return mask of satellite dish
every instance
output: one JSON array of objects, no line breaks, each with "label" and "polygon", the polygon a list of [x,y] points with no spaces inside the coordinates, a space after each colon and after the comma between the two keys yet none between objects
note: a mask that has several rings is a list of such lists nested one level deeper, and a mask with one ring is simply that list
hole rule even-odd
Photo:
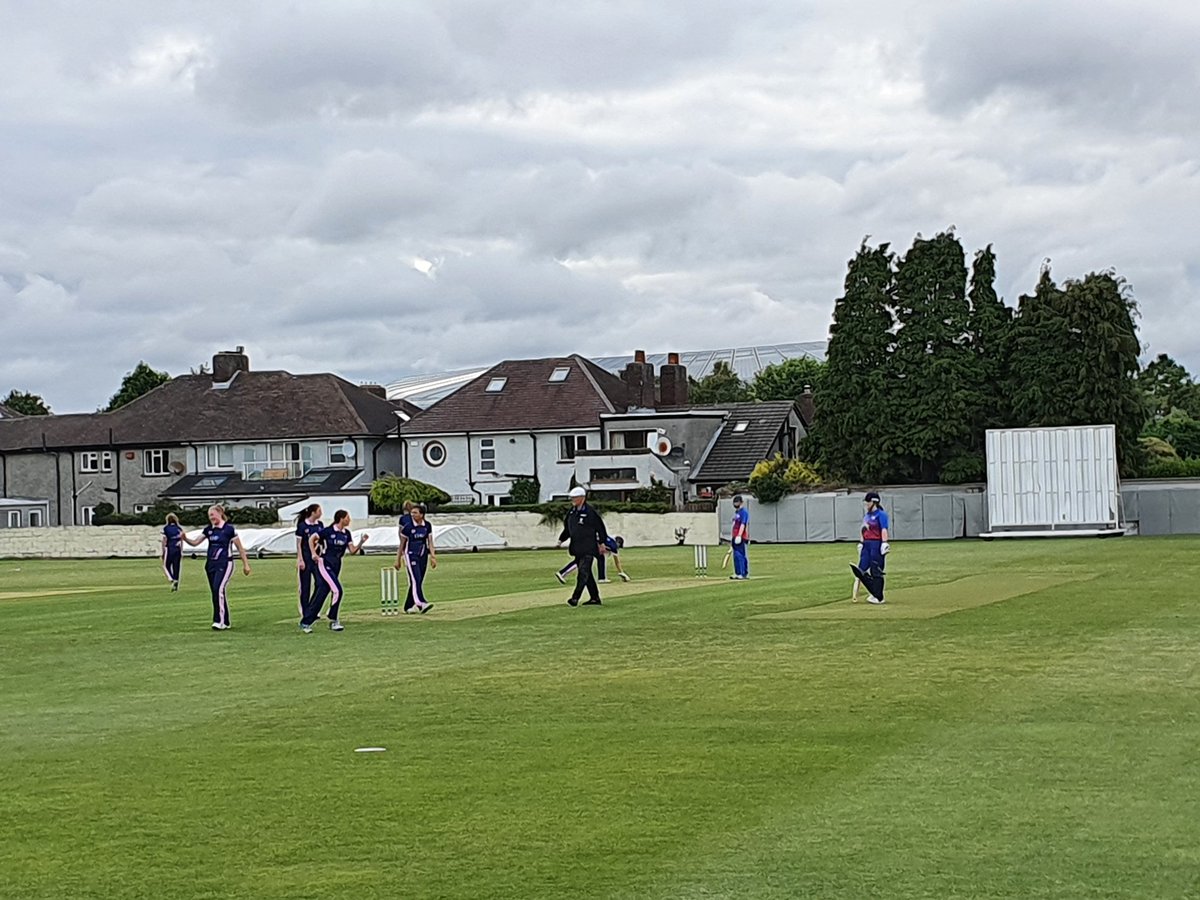
[{"label": "satellite dish", "polygon": [[666,456],[672,452],[673,445],[670,439],[664,434],[660,433],[652,437],[650,441],[649,446],[652,452],[659,456]]},{"label": "satellite dish", "polygon": [[176,475],[182,475],[186,470],[186,464],[180,461],[176,461],[171,463],[169,467],[172,473]]},{"label": "satellite dish", "polygon": [[357,451],[356,444],[352,441],[345,441],[342,446],[342,453],[347,460],[353,460],[356,456]]}]

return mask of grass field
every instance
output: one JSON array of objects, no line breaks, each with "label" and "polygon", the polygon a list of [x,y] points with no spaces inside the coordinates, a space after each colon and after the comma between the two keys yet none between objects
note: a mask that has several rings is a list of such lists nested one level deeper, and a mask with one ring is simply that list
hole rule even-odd
[{"label": "grass field", "polygon": [[570,609],[550,573],[564,557],[546,552],[444,557],[428,588],[438,607],[429,616],[382,619],[377,611],[379,557],[347,561],[346,632],[297,633],[289,561],[261,561],[231,585],[232,632],[213,633],[200,563],[186,561],[182,594],[169,595],[154,562],[0,562],[0,898],[531,898],[1200,897],[1200,610],[1195,585],[1200,540],[1148,538],[1101,542],[896,544],[888,608],[849,604],[848,547],[753,547],[754,581],[693,580],[689,547],[624,553],[635,584],[609,586],[605,607]]}]

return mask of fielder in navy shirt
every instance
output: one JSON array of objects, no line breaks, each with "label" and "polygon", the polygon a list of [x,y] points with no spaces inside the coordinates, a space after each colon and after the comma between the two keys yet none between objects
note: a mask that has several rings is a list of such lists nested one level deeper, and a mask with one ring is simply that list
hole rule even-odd
[{"label": "fielder in navy shirt", "polygon": [[299,588],[298,603],[298,612],[302,617],[312,598],[314,585],[318,576],[310,542],[312,535],[320,533],[324,526],[321,521],[322,507],[314,502],[304,509],[298,517],[295,532],[297,543],[297,567]]},{"label": "fielder in navy shirt", "polygon": [[401,526],[399,547],[395,567],[406,572],[409,584],[404,609],[405,614],[415,610],[422,615],[432,609],[432,604],[427,601],[424,593],[423,584],[428,569],[437,567],[432,526],[425,517],[425,508],[418,504],[412,506],[409,523]]},{"label": "fielder in navy shirt", "polygon": [[168,515],[162,532],[161,551],[161,557],[165,574],[172,586],[172,592],[177,592],[179,588],[182,559],[183,530],[180,525],[178,517],[173,513]]},{"label": "fielder in navy shirt", "polygon": [[301,619],[300,628],[304,633],[311,633],[312,625],[318,617],[326,599],[330,598],[331,602],[329,614],[331,631],[342,632],[344,628],[339,619],[340,605],[343,595],[343,589],[339,578],[344,555],[360,553],[367,540],[365,533],[356,545],[350,530],[351,518],[347,510],[339,510],[335,513],[333,525],[325,527],[318,533],[312,534],[309,539],[311,555],[315,560],[318,578],[315,592]]},{"label": "fielder in navy shirt", "polygon": [[232,576],[234,565],[232,553],[236,548],[241,560],[244,574],[249,577],[251,569],[245,549],[235,527],[228,521],[224,508],[220,505],[211,507],[208,512],[210,524],[203,529],[200,537],[192,538],[183,533],[182,539],[191,546],[198,546],[207,540],[206,572],[211,590],[213,609],[213,630],[226,630],[231,628],[227,596],[227,585]]}]

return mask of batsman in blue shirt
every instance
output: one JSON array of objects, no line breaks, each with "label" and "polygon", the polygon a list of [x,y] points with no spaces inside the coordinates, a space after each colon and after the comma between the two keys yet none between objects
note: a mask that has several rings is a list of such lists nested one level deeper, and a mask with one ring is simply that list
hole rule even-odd
[{"label": "batsman in blue shirt", "polygon": [[882,508],[880,494],[875,491],[869,491],[864,498],[865,514],[862,523],[859,564],[851,566],[852,571],[869,593],[868,602],[875,604],[884,604],[885,560],[890,549],[889,538],[889,518],[887,512]]}]

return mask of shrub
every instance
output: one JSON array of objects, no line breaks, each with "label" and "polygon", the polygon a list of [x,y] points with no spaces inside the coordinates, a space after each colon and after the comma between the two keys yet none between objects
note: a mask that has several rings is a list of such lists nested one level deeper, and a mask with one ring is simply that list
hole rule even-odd
[{"label": "shrub", "polygon": [[640,488],[632,493],[629,502],[638,503],[673,505],[675,498],[674,490],[662,482],[651,477],[651,486]]},{"label": "shrub", "polygon": [[1200,459],[1167,459],[1149,463],[1145,468],[1143,477],[1150,478],[1191,478],[1200,477]]},{"label": "shrub", "polygon": [[510,489],[509,495],[515,505],[536,505],[540,499],[540,484],[536,478],[521,477],[514,480]]},{"label": "shrub", "polygon": [[405,502],[423,503],[431,507],[436,507],[450,503],[451,496],[435,486],[417,480],[401,478],[397,476],[386,476],[375,481],[370,488],[370,499],[373,510],[378,513],[387,514],[396,514],[400,512]]},{"label": "shrub", "polygon": [[[174,513],[184,527],[199,527],[208,524],[207,506],[199,509],[182,509],[171,503],[160,503],[147,512],[136,514],[116,513],[111,503],[99,503],[96,508],[92,524],[99,526],[122,525],[138,525],[161,526],[169,513]],[[278,507],[240,507],[226,505],[226,511],[230,522],[236,525],[253,526],[273,526],[279,524]]]},{"label": "shrub", "polygon": [[1166,417],[1148,424],[1143,433],[1145,437],[1159,438],[1172,446],[1180,457],[1185,459],[1200,458],[1200,422],[1181,411],[1176,410]]},{"label": "shrub", "polygon": [[1176,461],[1180,459],[1178,452],[1171,444],[1159,437],[1146,436],[1141,438],[1140,442],[1147,459],[1147,465],[1151,467],[1160,462]]},{"label": "shrub", "polygon": [[817,468],[811,463],[796,459],[786,460],[780,453],[771,459],[760,461],[755,467],[749,480],[749,489],[761,503],[775,503],[788,494],[819,485],[823,480]]}]

